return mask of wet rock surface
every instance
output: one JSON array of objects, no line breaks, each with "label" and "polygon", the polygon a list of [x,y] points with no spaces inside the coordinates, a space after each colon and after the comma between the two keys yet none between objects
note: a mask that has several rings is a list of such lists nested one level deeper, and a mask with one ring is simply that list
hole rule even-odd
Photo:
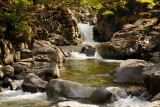
[{"label": "wet rock surface", "polygon": [[94,90],[96,89],[92,88],[85,87],[81,84],[76,82],[64,80],[58,79],[54,79],[56,80],[51,80],[46,86],[46,91],[48,98],[56,98],[60,97],[75,98],[89,98]]},{"label": "wet rock surface", "polygon": [[96,51],[96,47],[92,45],[85,45],[85,47],[84,45],[80,51],[80,53],[82,53],[86,55],[87,56],[92,57],[90,56],[95,56]]},{"label": "wet rock surface", "polygon": [[112,100],[112,93],[104,88],[97,88],[92,94],[90,97],[92,103],[100,103],[98,104],[102,103],[111,102]]}]

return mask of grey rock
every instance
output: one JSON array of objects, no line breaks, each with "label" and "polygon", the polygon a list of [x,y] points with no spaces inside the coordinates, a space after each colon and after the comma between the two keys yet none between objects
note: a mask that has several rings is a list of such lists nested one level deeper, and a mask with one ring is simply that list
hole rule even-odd
[{"label": "grey rock", "polygon": [[24,80],[21,86],[22,86],[22,90],[25,92],[29,92],[33,93],[40,92],[44,92],[45,91],[45,87],[47,83],[47,82],[41,79],[36,75],[32,73],[29,73]]},{"label": "grey rock", "polygon": [[67,97],[68,98],[89,98],[94,90],[96,89],[93,88],[85,87],[81,84],[76,82],[70,81],[59,79],[55,79],[51,80],[46,86],[46,89],[47,97],[50,98]]},{"label": "grey rock", "polygon": [[15,76],[16,74],[20,74],[22,72],[26,72],[28,69],[26,66],[21,64],[16,63],[13,65],[14,71]]},{"label": "grey rock", "polygon": [[151,64],[152,63],[149,63],[143,60],[133,59],[129,59],[125,61],[120,64],[120,67],[117,68],[114,73],[114,78],[115,76],[114,82],[124,84],[142,84],[143,82],[142,74],[143,72],[143,68]]},{"label": "grey rock", "polygon": [[83,46],[80,52],[81,53],[86,54],[86,56],[94,56],[96,51],[96,47],[91,45],[87,45]]},{"label": "grey rock", "polygon": [[112,93],[104,88],[97,88],[92,94],[90,97],[92,103],[102,103],[111,102],[112,97]]}]

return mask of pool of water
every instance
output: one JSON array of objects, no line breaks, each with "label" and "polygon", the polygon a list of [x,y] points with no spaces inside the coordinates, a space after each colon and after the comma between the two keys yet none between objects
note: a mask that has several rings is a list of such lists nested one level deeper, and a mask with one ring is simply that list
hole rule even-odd
[{"label": "pool of water", "polygon": [[120,63],[114,62],[106,62],[99,60],[94,59],[90,58],[92,59],[77,60],[73,59],[67,59],[64,65],[66,68],[66,72],[61,72],[61,78],[67,80],[75,81],[83,84],[89,86],[97,86],[112,85],[112,76],[110,76],[111,71],[115,69],[119,64]]}]

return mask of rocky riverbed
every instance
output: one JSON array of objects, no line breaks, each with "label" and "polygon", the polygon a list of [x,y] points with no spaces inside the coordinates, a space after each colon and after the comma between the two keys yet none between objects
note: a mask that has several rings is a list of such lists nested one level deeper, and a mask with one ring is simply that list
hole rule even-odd
[{"label": "rocky riverbed", "polygon": [[[49,5],[37,5],[33,6],[29,6],[23,11],[30,12],[32,24],[26,24],[28,30],[32,36],[31,38],[25,38],[20,42],[14,41],[12,37],[8,38],[8,32],[12,29],[5,25],[0,25],[0,106],[5,107],[29,107],[27,106],[37,107],[98,107],[160,107],[160,87],[159,83],[160,79],[159,65],[160,37],[160,10],[157,8],[146,12],[136,13],[136,18],[132,20],[128,20],[124,21],[116,19],[113,15],[104,17],[103,12],[107,10],[104,8],[100,9],[97,16],[88,7],[85,11],[72,10],[64,5],[59,6]],[[8,10],[2,9],[3,12]],[[0,6],[4,4],[0,2]],[[110,19],[114,17],[114,21]],[[116,26],[118,24],[118,29]]]}]

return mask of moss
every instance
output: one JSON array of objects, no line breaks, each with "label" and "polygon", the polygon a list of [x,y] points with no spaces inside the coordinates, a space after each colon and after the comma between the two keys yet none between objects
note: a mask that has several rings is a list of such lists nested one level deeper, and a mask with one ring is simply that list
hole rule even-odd
[{"label": "moss", "polygon": [[19,4],[22,3],[26,5],[30,5],[32,3],[28,0],[12,0],[15,4]]},{"label": "moss", "polygon": [[114,12],[108,10],[106,11],[101,15],[105,16],[114,15]]},{"label": "moss", "polygon": [[154,3],[154,0],[137,0],[138,2],[145,3]]},{"label": "moss", "polygon": [[154,0],[137,0],[137,2],[139,2],[143,4],[145,3],[149,3],[148,4],[147,8],[149,9],[153,9],[154,4],[153,6],[154,2]]}]

